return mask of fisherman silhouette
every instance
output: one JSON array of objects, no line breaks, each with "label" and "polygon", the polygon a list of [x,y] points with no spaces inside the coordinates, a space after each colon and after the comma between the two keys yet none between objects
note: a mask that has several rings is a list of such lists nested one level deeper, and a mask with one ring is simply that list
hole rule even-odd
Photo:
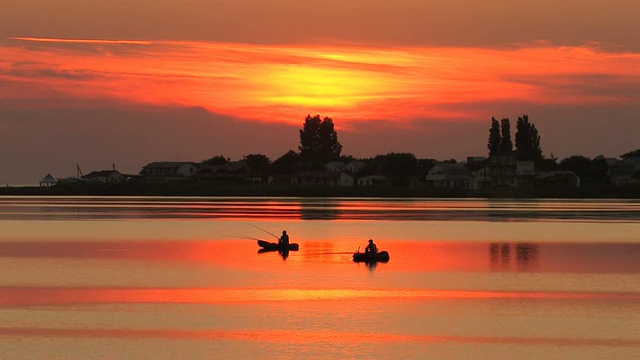
[{"label": "fisherman silhouette", "polygon": [[289,237],[287,234],[286,230],[283,230],[282,235],[279,239],[278,242],[278,244],[280,247],[288,250],[289,246]]},{"label": "fisherman silhouette", "polygon": [[366,247],[365,250],[365,254],[369,254],[373,255],[378,253],[378,251],[377,247],[374,243],[372,239],[369,239],[368,242],[369,243]]}]

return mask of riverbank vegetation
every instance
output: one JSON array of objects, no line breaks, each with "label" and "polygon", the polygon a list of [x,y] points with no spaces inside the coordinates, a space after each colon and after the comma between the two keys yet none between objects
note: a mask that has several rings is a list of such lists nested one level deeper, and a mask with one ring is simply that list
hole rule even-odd
[{"label": "riverbank vegetation", "polygon": [[0,187],[0,195],[101,195],[134,196],[202,196],[385,197],[425,197],[448,198],[460,197],[505,198],[640,198],[640,149],[624,153],[619,159],[600,156],[592,159],[576,154],[560,161],[552,155],[548,158],[543,155],[540,133],[526,114],[518,118],[514,144],[512,140],[510,120],[492,118],[487,145],[489,157],[469,157],[466,162],[458,164],[456,160],[417,159],[412,153],[390,153],[360,160],[341,153],[342,149],[332,118],[308,115],[300,132],[300,144],[298,151],[290,150],[274,161],[262,154],[249,154],[239,161],[233,161],[220,154],[197,163],[187,162],[176,163],[166,162],[149,163],[139,174],[127,175],[119,173],[116,169],[96,171],[84,176],[59,180],[47,174],[48,182],[39,187]]}]

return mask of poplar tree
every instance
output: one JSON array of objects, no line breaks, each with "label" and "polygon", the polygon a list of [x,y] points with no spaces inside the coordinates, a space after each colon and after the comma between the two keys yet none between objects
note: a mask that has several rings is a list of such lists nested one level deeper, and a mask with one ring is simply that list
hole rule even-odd
[{"label": "poplar tree", "polygon": [[519,159],[534,160],[539,160],[543,158],[540,143],[540,137],[534,124],[530,123],[529,120],[528,115],[524,115],[518,118],[518,121],[516,126],[517,130],[515,137],[517,154]]},{"label": "poplar tree", "polygon": [[501,120],[501,134],[500,149],[499,153],[503,154],[507,154],[513,150],[513,143],[511,139],[510,122],[509,118],[505,118]]},{"label": "poplar tree", "polygon": [[497,155],[499,153],[501,140],[500,125],[498,121],[493,116],[491,122],[491,127],[489,130],[489,137],[488,142],[489,156]]}]

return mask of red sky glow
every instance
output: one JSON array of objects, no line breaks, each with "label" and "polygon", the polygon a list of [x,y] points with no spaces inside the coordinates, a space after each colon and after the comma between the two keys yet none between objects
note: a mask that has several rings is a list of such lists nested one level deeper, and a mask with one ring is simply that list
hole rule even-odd
[{"label": "red sky glow", "polygon": [[298,126],[301,114],[312,113],[329,114],[338,120],[338,128],[348,127],[352,122],[385,119],[399,122],[419,118],[487,121],[486,116],[473,109],[456,109],[455,104],[507,102],[559,104],[624,104],[637,100],[627,94],[592,90],[597,87],[617,88],[640,82],[640,53],[605,52],[596,46],[552,46],[540,43],[516,49],[444,48],[430,47],[379,47],[315,45],[297,46],[241,44],[237,43],[31,38],[14,38],[3,41],[2,51],[5,55],[0,65],[0,79],[6,84],[0,97],[36,100],[55,94],[61,98],[114,100],[141,104],[202,107],[212,112],[245,119],[283,122]]},{"label": "red sky glow", "polygon": [[299,145],[298,132],[307,114],[333,117],[345,155],[367,157],[394,152],[410,152],[420,158],[465,160],[467,156],[485,156],[490,119],[527,115],[540,132],[543,154],[564,158],[572,155],[617,157],[640,146],[636,136],[640,131],[640,41],[637,36],[640,2],[628,0],[601,2],[534,0],[508,1],[440,0],[282,0],[277,2],[260,0],[156,0],[89,2],[82,0],[26,0],[3,4],[0,24],[0,184],[34,183],[49,173],[57,177],[72,176],[78,163],[88,171],[106,169],[116,162],[124,172],[137,174],[143,165],[153,161],[199,161],[221,154],[236,160],[249,153],[261,153],[274,160]]}]

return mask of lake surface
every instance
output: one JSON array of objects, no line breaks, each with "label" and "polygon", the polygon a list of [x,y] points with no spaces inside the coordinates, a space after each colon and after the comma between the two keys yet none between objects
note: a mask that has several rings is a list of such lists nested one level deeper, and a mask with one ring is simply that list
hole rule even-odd
[{"label": "lake surface", "polygon": [[[91,197],[0,197],[0,358],[13,359],[341,359],[369,358],[394,359],[623,359],[640,358],[640,202],[631,200],[590,200],[372,199]],[[257,238],[272,241],[285,228],[300,250],[285,257],[276,252],[258,254]],[[389,263],[368,264],[353,263],[351,253],[366,246],[369,237],[390,254]]]}]

